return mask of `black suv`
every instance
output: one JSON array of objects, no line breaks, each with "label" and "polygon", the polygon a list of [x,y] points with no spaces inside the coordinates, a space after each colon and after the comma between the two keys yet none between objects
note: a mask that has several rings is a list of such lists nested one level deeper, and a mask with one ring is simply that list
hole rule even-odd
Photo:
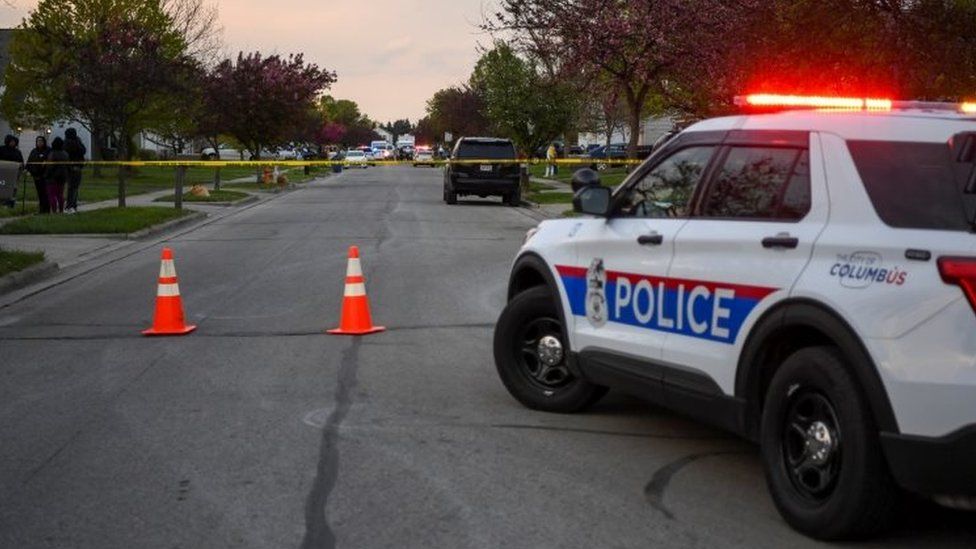
[{"label": "black suv", "polygon": [[464,137],[456,143],[445,171],[444,184],[444,201],[449,204],[455,204],[458,195],[476,195],[482,197],[499,194],[508,205],[517,206],[521,202],[520,181],[520,171],[513,143],[509,139]]}]

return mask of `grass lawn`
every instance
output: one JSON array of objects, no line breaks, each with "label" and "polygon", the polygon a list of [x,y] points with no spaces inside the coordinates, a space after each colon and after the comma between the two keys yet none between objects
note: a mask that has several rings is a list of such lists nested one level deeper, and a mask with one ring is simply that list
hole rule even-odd
[{"label": "grass lawn", "polygon": [[[247,193],[231,190],[222,190],[213,190],[209,191],[209,196],[204,197],[193,195],[188,192],[183,194],[183,202],[189,202],[203,203],[212,202],[233,202],[248,197]],[[174,195],[168,195],[157,198],[153,202],[174,202]]]},{"label": "grass lawn", "polygon": [[[627,169],[623,167],[613,167],[599,172],[602,184],[610,187],[614,187],[620,184],[628,174]],[[553,179],[569,184],[575,171],[586,166],[570,166],[566,165],[559,167],[559,171]],[[545,165],[531,165],[529,168],[530,176],[534,177],[543,178],[545,171]]]},{"label": "grass lawn", "polygon": [[15,208],[4,207],[0,207],[0,219],[6,218],[17,217],[24,215],[29,215],[37,213],[38,209],[37,203],[28,203],[26,207],[25,213],[22,214],[22,205],[19,198]]},{"label": "grass lawn", "polygon": [[131,233],[160,223],[186,215],[191,212],[178,210],[170,207],[140,207],[118,208],[113,207],[81,212],[73,215],[37,215],[12,221],[0,227],[0,234],[122,234]]},{"label": "grass lawn", "polygon": [[[252,179],[246,182],[221,184],[221,188],[238,189],[269,192],[279,188],[276,184],[268,185],[259,184],[253,179],[256,174],[252,171],[248,174]],[[326,173],[325,170],[321,170],[314,168],[311,170],[309,175],[305,175],[302,168],[293,168],[282,171],[288,179],[289,183],[294,183],[296,184],[308,182],[318,176]]]},{"label": "grass lawn", "polygon": [[529,188],[530,192],[537,192],[545,190],[553,190],[557,187],[549,184],[541,183],[530,181]]},{"label": "grass lawn", "polygon": [[33,252],[7,251],[0,248],[0,276],[22,270],[44,260],[44,252]]},{"label": "grass lawn", "polygon": [[573,193],[569,192],[547,192],[545,193],[530,193],[527,197],[528,200],[540,204],[547,204],[572,203]]},{"label": "grass lawn", "polygon": [[[78,201],[85,203],[118,199],[117,167],[102,167],[99,176],[95,176],[93,166],[84,168]],[[175,182],[175,168],[167,167],[137,167],[126,177],[126,195],[130,196],[172,188]],[[188,167],[185,186],[212,183],[214,169],[207,167]],[[255,168],[247,167],[221,167],[221,180],[230,180],[253,175]],[[24,180],[27,184],[27,200],[37,202],[37,197],[31,177],[26,175]]]}]

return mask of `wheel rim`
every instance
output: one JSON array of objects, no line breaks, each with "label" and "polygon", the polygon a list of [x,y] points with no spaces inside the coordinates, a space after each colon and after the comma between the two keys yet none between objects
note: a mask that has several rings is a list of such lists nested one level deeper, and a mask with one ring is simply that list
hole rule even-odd
[{"label": "wheel rim", "polygon": [[815,503],[821,503],[829,498],[835,490],[841,467],[841,432],[834,407],[824,395],[814,390],[801,388],[794,390],[791,396],[784,428],[782,449],[784,466],[794,487],[804,498]]},{"label": "wheel rim", "polygon": [[557,320],[547,317],[541,317],[528,322],[520,331],[519,336],[516,340],[516,358],[522,372],[529,382],[545,390],[551,390],[563,387],[573,379],[566,365],[565,347],[562,341],[562,326]]}]

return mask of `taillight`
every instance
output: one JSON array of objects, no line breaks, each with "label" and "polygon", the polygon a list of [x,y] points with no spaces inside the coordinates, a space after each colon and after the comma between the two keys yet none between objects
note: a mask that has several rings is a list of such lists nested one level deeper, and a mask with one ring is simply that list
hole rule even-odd
[{"label": "taillight", "polygon": [[972,308],[976,311],[976,257],[940,257],[938,260],[938,266],[940,274],[944,282],[960,286],[967,298]]}]

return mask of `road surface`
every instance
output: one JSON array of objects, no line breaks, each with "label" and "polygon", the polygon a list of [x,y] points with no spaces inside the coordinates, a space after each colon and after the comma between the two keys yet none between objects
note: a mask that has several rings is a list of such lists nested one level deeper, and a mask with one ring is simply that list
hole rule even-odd
[{"label": "road surface", "polygon": [[[613,393],[584,415],[560,416],[525,410],[510,398],[495,375],[490,349],[493,324],[502,308],[509,267],[526,229],[537,223],[523,211],[482,199],[447,207],[441,200],[439,169],[398,167],[346,172],[170,238],[187,313],[199,331],[178,339],[144,339],[138,333],[150,323],[161,244],[144,244],[60,285],[0,309],[0,547],[5,548],[436,547],[792,547],[820,546],[788,529],[770,503],[754,446],[629,397]],[[975,546],[974,516],[914,503],[897,531],[875,544],[888,547]],[[323,335],[337,323],[348,245],[360,246],[375,320],[391,329],[362,339]]]}]

